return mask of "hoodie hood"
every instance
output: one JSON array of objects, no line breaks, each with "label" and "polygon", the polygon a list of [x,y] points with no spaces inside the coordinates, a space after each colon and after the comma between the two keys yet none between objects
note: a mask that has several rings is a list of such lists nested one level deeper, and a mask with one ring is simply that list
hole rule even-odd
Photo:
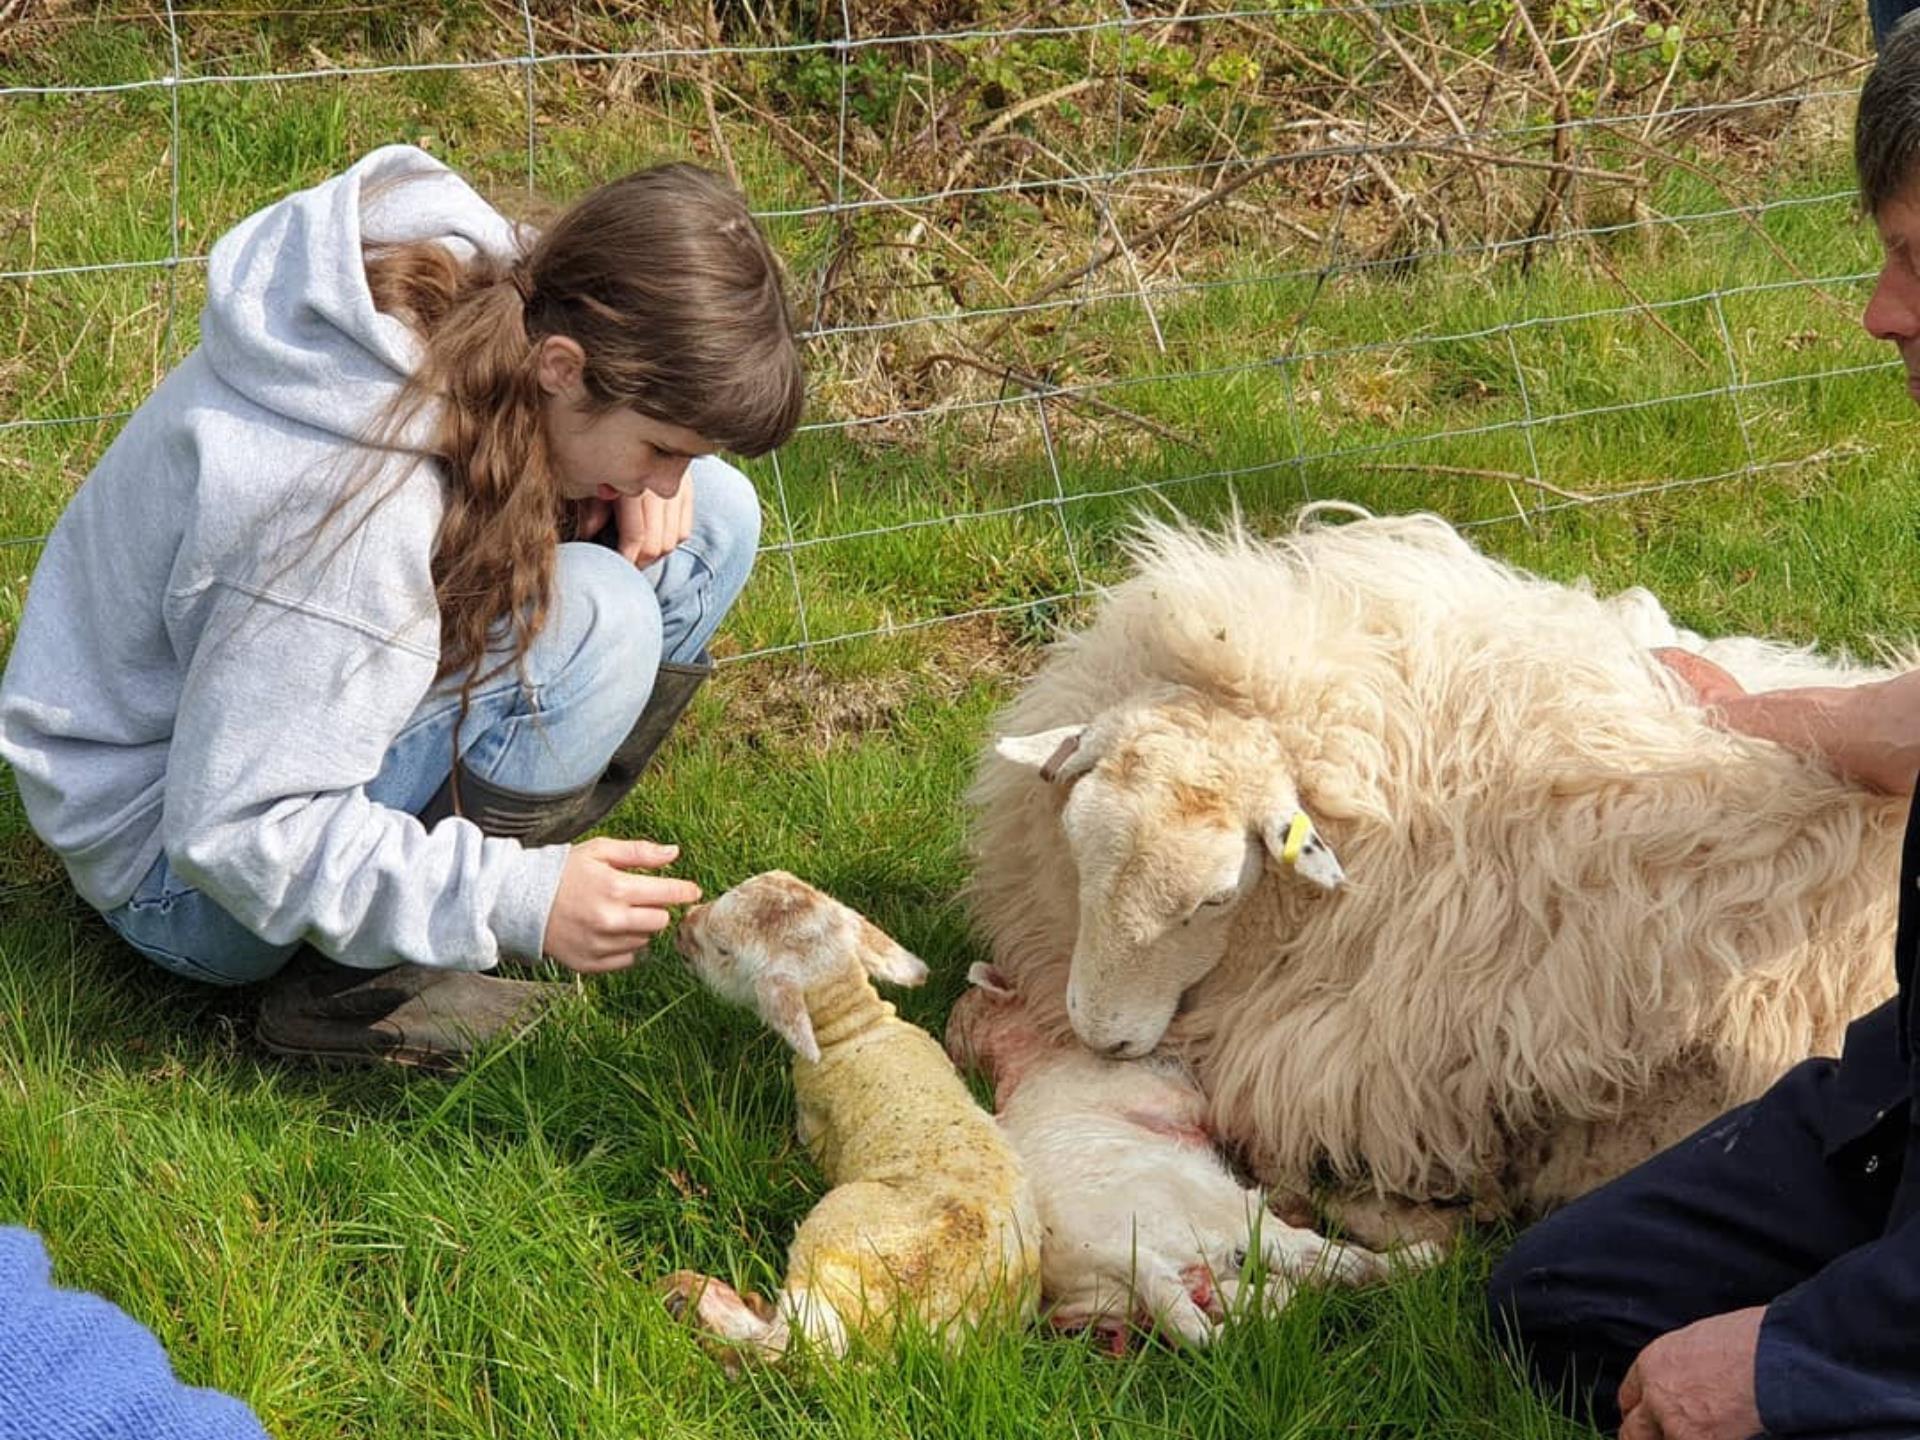
[{"label": "hoodie hood", "polygon": [[422,342],[405,323],[374,308],[363,264],[363,246],[437,240],[463,262],[480,252],[505,261],[521,253],[525,236],[447,167],[414,146],[389,146],[373,152],[339,176],[288,197],[250,216],[218,241],[209,260],[209,302],[201,314],[202,347],[211,366],[226,384],[275,414],[347,439],[362,439],[419,363]]}]

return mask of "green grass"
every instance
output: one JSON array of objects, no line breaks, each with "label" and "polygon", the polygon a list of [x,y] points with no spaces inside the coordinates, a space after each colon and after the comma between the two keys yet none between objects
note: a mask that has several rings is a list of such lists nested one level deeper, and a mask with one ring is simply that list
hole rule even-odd
[{"label": "green grass", "polygon": [[[1142,417],[1159,429],[1061,401],[1047,407],[1057,478],[1030,406],[807,434],[752,470],[768,501],[768,537],[799,548],[767,555],[725,638],[736,656],[800,641],[830,642],[725,668],[611,829],[680,841],[687,872],[710,889],[782,865],[858,905],[931,963],[934,980],[903,1011],[937,1026],[978,949],[953,899],[964,878],[960,793],[990,717],[1069,603],[1035,605],[1116,573],[1114,538],[1139,508],[1278,526],[1302,499],[1336,497],[1474,521],[1487,548],[1552,576],[1652,586],[1687,625],[1860,647],[1910,635],[1920,604],[1912,412],[1894,373],[1827,375],[1888,358],[1857,330],[1860,284],[1757,290],[1795,274],[1744,222],[1727,218],[1606,241],[1609,262],[1665,328],[1583,254],[1289,279],[1313,254],[1212,242],[1206,289],[1156,302],[1162,349],[1139,302],[1114,295],[1014,339],[1015,355]],[[0,1216],[41,1230],[64,1283],[106,1293],[156,1330],[187,1378],[243,1394],[281,1437],[677,1436],[1573,1436],[1494,1359],[1478,1320],[1477,1289],[1501,1237],[1480,1237],[1442,1270],[1367,1293],[1316,1296],[1198,1356],[1150,1350],[1119,1361],[1048,1335],[987,1335],[948,1357],[919,1342],[889,1362],[731,1380],[664,1314],[648,1282],[685,1265],[765,1290],[821,1179],[793,1140],[786,1062],[773,1039],[701,995],[664,951],[630,973],[590,984],[554,1022],[458,1079],[317,1073],[266,1063],[248,1044],[251,997],[200,992],[153,974],[68,894],[4,778],[0,793]],[[486,71],[183,90],[180,233],[169,236],[171,99],[163,92],[0,102],[0,189],[26,199],[23,223],[0,227],[0,271],[196,254],[246,210],[388,138],[422,138],[503,195],[525,178],[518,73]],[[0,423],[127,410],[193,341],[203,275],[192,267],[0,281]],[[609,111],[613,76],[541,74],[540,181],[554,191],[705,140],[698,104]],[[111,421],[0,430],[0,538],[41,534],[116,427]],[[312,67],[313,53],[422,54],[414,29],[377,14],[356,31],[195,31],[188,62],[208,74]],[[946,332],[839,338],[815,348],[819,415],[884,414]],[[166,68],[163,31],[133,23],[84,25],[19,62],[19,80],[133,80]],[[1873,243],[1842,200],[1771,212],[1765,232],[1806,276],[1846,276],[1873,267]],[[733,126],[734,154],[763,206],[807,204],[808,182],[750,124]],[[1844,156],[1812,141],[1781,161],[1765,190],[1773,198],[1846,189]],[[447,13],[437,55],[511,54],[516,28],[472,6]],[[1006,202],[982,202],[958,229],[1028,287],[1051,268],[991,230]],[[1679,168],[1655,180],[1661,213],[1720,209],[1719,183]],[[834,240],[830,224],[774,226],[805,288]],[[0,547],[0,646],[11,632],[36,551]],[[992,398],[981,377],[931,372],[937,399]],[[833,637],[979,610],[988,616],[871,639]],[[1068,202],[1059,216],[1063,255],[1092,232]],[[1608,504],[1569,506],[1532,479]]]}]

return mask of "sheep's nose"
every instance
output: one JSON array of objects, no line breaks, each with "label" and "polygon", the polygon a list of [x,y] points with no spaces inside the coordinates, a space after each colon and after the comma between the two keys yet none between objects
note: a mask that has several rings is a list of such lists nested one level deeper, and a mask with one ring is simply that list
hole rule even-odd
[{"label": "sheep's nose", "polygon": [[1103,1052],[1106,1056],[1116,1058],[1125,1058],[1131,1047],[1131,1041],[1121,1040],[1108,1045]]}]

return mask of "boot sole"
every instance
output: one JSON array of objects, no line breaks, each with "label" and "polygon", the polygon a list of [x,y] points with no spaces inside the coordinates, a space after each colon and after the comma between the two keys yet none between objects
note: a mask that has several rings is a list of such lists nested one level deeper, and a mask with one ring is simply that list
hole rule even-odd
[{"label": "boot sole", "polygon": [[[377,1051],[365,1049],[325,1048],[278,1042],[256,1027],[253,1039],[264,1049],[281,1058],[314,1063],[331,1068],[342,1069],[393,1066],[416,1070],[446,1072],[457,1070],[474,1052],[450,1055],[443,1052],[412,1050],[401,1048]],[[518,1039],[522,1031],[510,1038]]]}]

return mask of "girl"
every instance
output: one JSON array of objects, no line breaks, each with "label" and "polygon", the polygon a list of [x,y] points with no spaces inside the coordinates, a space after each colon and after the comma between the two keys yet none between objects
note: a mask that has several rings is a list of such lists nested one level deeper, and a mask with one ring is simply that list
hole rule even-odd
[{"label": "girl", "polygon": [[710,668],[704,646],[744,583],[757,547],[759,507],[748,481],[709,452],[766,453],[795,428],[804,392],[777,264],[736,191],[684,164],[641,171],[589,193],[538,236],[513,226],[443,165],[413,147],[391,147],[246,219],[213,248],[200,344],[131,418],[58,521],[34,577],[0,693],[0,742],[35,830],[60,854],[77,889],[131,945],[173,973],[226,986],[265,980],[259,1037],[280,1052],[437,1063],[528,1021],[553,987],[478,973],[545,955],[582,974],[623,968],[697,888],[651,871],[673,860],[674,847],[608,838],[567,845],[618,802]]}]

